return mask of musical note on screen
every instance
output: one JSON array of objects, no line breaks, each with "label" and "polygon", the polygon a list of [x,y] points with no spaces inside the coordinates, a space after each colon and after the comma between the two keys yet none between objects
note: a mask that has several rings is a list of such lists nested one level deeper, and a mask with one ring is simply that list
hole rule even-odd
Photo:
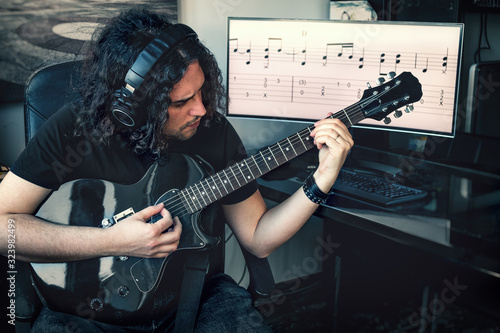
[{"label": "musical note on screen", "polygon": [[387,75],[390,71],[398,72],[398,65],[401,64],[402,58],[401,54],[397,53],[393,56],[385,53],[381,53],[379,57],[379,75]]},{"label": "musical note on screen", "polygon": [[395,62],[394,71],[397,72],[397,67],[398,65],[401,61],[401,54],[397,54],[395,57]]},{"label": "musical note on screen", "polygon": [[426,61],[425,66],[422,70],[423,73],[426,73],[427,72],[429,63],[429,59],[427,57]]},{"label": "musical note on screen", "polygon": [[[281,53],[282,49],[282,38],[268,38],[268,41],[267,46],[264,51],[265,51],[266,54],[265,54],[264,58],[267,59],[267,65],[268,67],[269,63],[271,56],[271,52],[273,51],[277,53]],[[272,43],[273,44],[280,45],[277,47],[271,48]]]},{"label": "musical note on screen", "polygon": [[382,65],[385,61],[385,53],[381,53],[379,57],[379,75],[385,75],[388,73],[383,73],[382,70]]},{"label": "musical note on screen", "polygon": [[295,51],[295,48],[292,49],[292,52],[288,53],[286,52],[284,53],[292,56],[291,62],[295,63],[296,59],[302,66],[306,65],[307,61],[307,48],[305,45],[299,52]]},{"label": "musical note on screen", "polygon": [[361,69],[364,67],[364,51],[365,51],[363,47],[362,51],[362,55],[359,59],[360,65],[359,64],[358,68]]},{"label": "musical note on screen", "polygon": [[233,39],[229,39],[229,44],[230,46],[235,44],[237,45],[229,48],[232,49],[233,52],[238,52],[239,46],[239,42],[238,38],[231,38]]},{"label": "musical note on screen", "polygon": [[442,66],[444,67],[443,73],[446,73],[448,64],[448,47],[447,49],[446,56],[443,57],[443,62]]},{"label": "musical note on screen", "polygon": [[236,46],[230,47],[233,51],[235,53],[245,54],[247,55],[246,57],[247,59],[245,63],[248,65],[252,64],[251,63],[251,52],[252,54],[251,47],[251,40],[247,49],[243,52],[239,52],[239,39],[237,38],[231,38],[233,39],[229,39],[229,44],[232,45],[236,44]]},{"label": "musical note on screen", "polygon": [[324,61],[325,66],[328,62],[328,59],[331,53],[335,54],[338,56],[336,57],[341,57],[345,54],[344,53],[345,48],[348,52],[348,58],[351,59],[353,58],[353,43],[327,43],[326,46],[325,54],[322,58]]}]

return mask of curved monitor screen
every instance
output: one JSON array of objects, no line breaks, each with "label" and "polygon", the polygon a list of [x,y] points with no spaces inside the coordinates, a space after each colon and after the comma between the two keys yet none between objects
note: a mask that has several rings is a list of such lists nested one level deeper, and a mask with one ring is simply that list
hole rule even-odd
[{"label": "curved monitor screen", "polygon": [[314,121],[325,117],[328,112],[335,113],[359,101],[366,90],[377,85],[377,79],[381,78],[389,83],[391,79],[386,77],[391,72],[397,75],[409,71],[422,85],[422,98],[413,104],[413,112],[406,114],[404,107],[397,117],[390,115],[390,122],[365,119],[355,126],[379,129],[454,137],[455,130],[463,25],[451,23],[369,22],[343,21],[228,18],[228,58],[227,85],[229,101],[228,116],[235,116]]}]

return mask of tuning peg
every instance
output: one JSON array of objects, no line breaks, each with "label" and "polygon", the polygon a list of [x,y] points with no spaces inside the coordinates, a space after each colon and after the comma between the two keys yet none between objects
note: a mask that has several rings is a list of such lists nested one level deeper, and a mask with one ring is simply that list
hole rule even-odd
[{"label": "tuning peg", "polygon": [[406,106],[405,111],[407,113],[409,113],[413,111],[414,109],[413,105],[411,104],[410,104]]},{"label": "tuning peg", "polygon": [[382,77],[378,78],[376,81],[377,85],[382,85],[385,81],[386,80]]},{"label": "tuning peg", "polygon": [[392,71],[388,73],[387,76],[388,78],[392,80],[396,75],[397,74],[393,71]]},{"label": "tuning peg", "polygon": [[368,88],[371,89],[372,88],[369,82],[366,83]]},{"label": "tuning peg", "polygon": [[395,119],[396,118],[400,118],[402,115],[402,111],[398,110],[396,110],[394,114]]},{"label": "tuning peg", "polygon": [[386,117],[385,116],[384,121],[385,124],[389,124],[391,121],[392,120],[388,117]]}]

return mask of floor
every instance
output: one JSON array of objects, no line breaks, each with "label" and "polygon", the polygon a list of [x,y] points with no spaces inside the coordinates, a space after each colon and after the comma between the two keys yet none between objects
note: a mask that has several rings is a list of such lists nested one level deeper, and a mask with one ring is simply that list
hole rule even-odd
[{"label": "floor", "polygon": [[[339,309],[335,326],[332,323],[334,314],[330,306],[333,296],[322,288],[321,284],[312,279],[302,290],[291,293],[287,293],[285,298],[282,294],[274,300],[273,314],[265,318],[275,333],[300,333],[304,332],[319,333],[329,332],[346,333],[419,333],[427,332],[438,333],[493,333],[500,332],[500,321],[492,317],[467,308],[460,304],[449,304],[444,311],[436,311],[437,316],[433,318],[429,315],[421,317],[416,311],[421,308],[421,295],[400,299],[393,299],[371,307],[361,303],[359,298],[353,300],[348,297],[339,300]],[[277,289],[286,290],[285,284],[278,284]],[[270,305],[264,308],[269,314]],[[286,299],[285,303],[277,301]]]},{"label": "floor", "polygon": [[322,332],[354,333],[500,333],[500,286],[496,277],[480,274],[474,270],[409,247],[366,234],[361,234],[356,228],[336,226],[333,240],[343,245],[336,249],[335,261],[324,262],[323,272],[301,280],[300,289],[292,281],[277,284],[276,290],[280,291],[272,300],[274,306],[270,312],[270,305],[266,309],[270,314],[265,318],[276,333]]}]

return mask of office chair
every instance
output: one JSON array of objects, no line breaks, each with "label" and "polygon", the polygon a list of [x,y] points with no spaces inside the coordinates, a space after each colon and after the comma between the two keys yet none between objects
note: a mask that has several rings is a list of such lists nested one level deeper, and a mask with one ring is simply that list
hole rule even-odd
[{"label": "office chair", "polygon": [[[82,61],[74,61],[49,66],[36,71],[28,80],[25,89],[25,102],[24,107],[26,144],[50,116],[67,103],[79,97],[77,88],[80,82],[79,68]],[[23,262],[17,262],[18,273],[16,282],[18,287],[16,301],[16,315],[18,323],[18,331],[28,330],[35,319],[41,306],[41,302],[33,286],[30,265]],[[248,289],[254,300],[269,297],[275,286],[274,279],[267,258],[257,258],[242,248],[243,253],[250,276],[250,283]],[[224,239],[225,228],[222,224],[215,233],[222,241],[210,255],[210,271],[224,272]]]}]

